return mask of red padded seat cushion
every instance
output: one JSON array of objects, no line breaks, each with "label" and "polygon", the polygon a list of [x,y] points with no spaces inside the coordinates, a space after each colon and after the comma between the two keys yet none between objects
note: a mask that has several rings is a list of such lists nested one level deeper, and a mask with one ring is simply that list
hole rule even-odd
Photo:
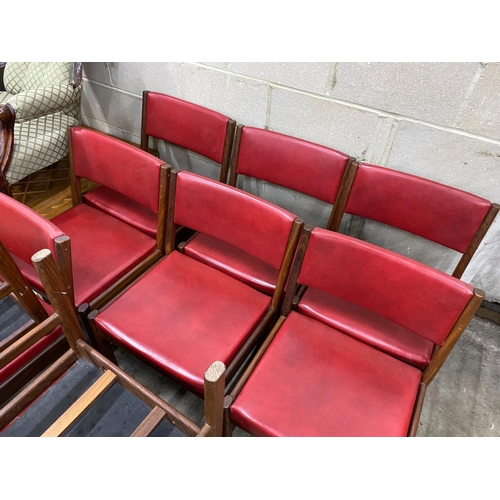
[{"label": "red padded seat cushion", "polygon": [[239,426],[257,436],[406,436],[408,431],[414,405],[421,378],[419,370],[312,319],[292,311],[233,404],[230,410],[231,419]]},{"label": "red padded seat cushion", "polygon": [[465,252],[491,206],[491,202],[467,192],[423,178],[402,172],[370,164],[360,164],[344,212],[375,220],[402,229],[463,253]]},{"label": "red padded seat cushion", "polygon": [[105,186],[99,186],[99,187],[84,195],[84,199],[85,203],[123,221],[142,232],[156,239],[158,220],[158,215],[135,201]]},{"label": "red padded seat cushion", "polygon": [[[84,204],[79,204],[51,220],[71,239],[72,264],[75,299],[75,303],[78,308],[82,303],[91,301],[153,252],[157,246],[155,240],[115,218]],[[30,284],[36,288],[43,289],[42,285],[36,272],[32,266],[28,266],[18,259],[14,259]]]},{"label": "red padded seat cushion", "polygon": [[308,288],[296,307],[298,311],[361,341],[421,369],[425,368],[430,361],[434,344],[428,340],[388,319],[365,308],[326,293],[314,288]]},{"label": "red padded seat cushion", "polygon": [[107,307],[95,318],[95,322],[111,341],[128,348],[202,396],[203,392],[204,373],[213,361],[218,360],[228,364],[270,306],[270,298],[215,269],[201,263],[174,250],[135,283],[122,295]]},{"label": "red padded seat cushion", "polygon": [[317,288],[346,301],[356,304],[384,317],[414,332],[438,345],[442,344],[473,295],[473,287],[440,271],[390,251],[351,237],[316,227],[312,232],[298,279],[300,284]]},{"label": "red padded seat cushion", "polygon": [[184,250],[185,254],[216,269],[218,269],[252,287],[268,295],[272,295],[276,287],[279,272],[273,267],[230,244],[202,233],[199,233],[186,245]]},{"label": "red padded seat cushion", "polygon": [[[61,335],[63,334],[61,327],[59,325],[51,332],[43,337],[4,367],[0,369],[0,383],[3,382],[33,359],[38,354]],[[48,304],[41,300],[39,301],[50,316],[54,312]]]},{"label": "red padded seat cushion", "polygon": [[199,105],[160,93],[148,92],[146,96],[146,116],[145,133],[150,136],[158,138],[185,148],[207,157],[218,163],[222,163],[227,125],[229,118],[217,112]]},{"label": "red padded seat cushion", "polygon": [[246,175],[286,187],[332,204],[334,203],[349,156],[343,153],[315,143],[267,130],[245,126],[242,131],[237,167],[238,174]]}]

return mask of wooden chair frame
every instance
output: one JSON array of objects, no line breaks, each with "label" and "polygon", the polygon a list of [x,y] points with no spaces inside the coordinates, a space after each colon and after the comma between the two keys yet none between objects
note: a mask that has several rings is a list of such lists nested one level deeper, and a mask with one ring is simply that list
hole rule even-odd
[{"label": "wooden chair frame", "polygon": [[[269,307],[226,368],[225,376],[228,383],[244,363],[249,361],[248,357],[262,338],[269,330],[275,322],[277,312],[282,301],[284,291],[303,224],[302,219],[296,218],[293,223],[280,268],[277,285]],[[179,226],[174,223],[176,180],[179,170],[173,169],[170,176],[170,184],[167,217],[167,230],[165,252],[165,259],[176,249],[176,236]],[[99,314],[100,310],[92,310],[88,317],[92,334],[95,338],[99,349],[108,359],[115,360],[113,352],[112,341],[98,327],[94,321],[95,317]],[[115,301],[120,299],[118,295],[114,300],[106,304],[101,311]],[[184,245],[181,243],[177,249],[182,253]],[[128,350],[126,346],[119,344],[121,348]],[[138,356],[136,352],[132,355]]]},{"label": "wooden chair frame", "polygon": [[[463,253],[452,274],[453,277],[460,279],[479,246],[500,209],[500,205],[496,203],[492,203],[490,208],[465,252]],[[353,162],[345,179],[344,189],[339,195],[336,202],[330,223],[328,224],[327,229],[338,231],[346,208],[360,163]]]},{"label": "wooden chair frame", "polygon": [[[242,133],[245,126],[239,124],[236,128],[236,132],[233,149],[231,164],[230,176],[228,184],[234,187],[237,187],[238,175],[238,160],[242,137]],[[335,209],[340,200],[345,196],[344,192],[347,187],[351,173],[352,166],[355,160],[353,157],[349,157],[334,201],[332,207],[327,225],[327,229],[332,225],[335,214]]]},{"label": "wooden chair frame", "polygon": [[[253,371],[299,299],[295,293],[297,282],[307,248],[311,232],[313,228],[307,225],[303,228],[290,274],[289,283],[279,318],[247,367],[224,399],[224,436],[232,436],[234,425],[230,418],[230,407],[233,403],[251,375]],[[475,288],[473,295],[448,335],[443,345],[435,348],[430,362],[423,371],[409,427],[407,436],[412,437],[416,436],[418,429],[418,424],[424,400],[426,390],[436,375],[484,299],[484,291]]]},{"label": "wooden chair frame", "polygon": [[[223,398],[224,378],[224,365],[219,362],[213,363],[205,373],[205,401],[206,421],[202,428],[144,387],[84,342],[71,299],[64,292],[65,286],[49,250],[40,250],[32,259],[56,312],[44,321],[52,327],[61,324],[70,347],[68,351],[0,410],[0,429],[10,422],[43,392],[81,356],[105,373],[58,419],[44,432],[43,436],[59,436],[102,394],[116,381],[151,408],[153,409],[132,434],[133,438],[148,436],[164,418],[189,436],[220,436],[222,431],[222,417],[221,406]],[[21,341],[26,346],[30,343],[34,335],[30,332]],[[37,327],[37,335],[41,335],[41,329]]]},{"label": "wooden chair frame", "polygon": [[[229,167],[233,145],[234,133],[236,126],[235,120],[229,119],[227,125],[224,143],[223,158],[220,164],[221,168],[219,179],[220,182],[226,183],[229,171]],[[149,138],[151,137],[155,138],[157,137],[146,135],[146,123],[148,110],[147,109],[147,96],[150,91],[146,90],[143,91],[142,110],[141,133],[140,148],[145,151],[149,151]]]},{"label": "wooden chair frame", "polygon": [[[0,300],[11,295],[30,317],[29,321],[0,342],[0,369],[6,366],[20,354],[33,345],[45,335],[53,331],[54,327],[47,313],[19,270],[10,254],[0,240],[0,273],[5,280],[0,286]],[[3,404],[30,380],[44,369],[65,351],[68,345],[63,335],[42,350],[27,363],[0,384],[0,405]]]},{"label": "wooden chair frame", "polygon": [[[155,263],[160,260],[164,254],[166,227],[165,229],[166,217],[166,204],[169,187],[171,167],[166,163],[161,166],[160,176],[158,226],[156,241],[156,249],[144,260],[91,301],[83,304],[77,309],[88,328],[88,324],[86,318],[91,310],[100,308],[118,294],[139,276]],[[72,127],[68,129],[69,140],[70,180],[71,184],[72,206],[77,206],[83,202],[82,196],[81,177],[76,176],[74,166],[72,137],[70,132]],[[72,271],[59,268],[62,274],[72,276]],[[56,257],[56,262],[61,262],[59,253]]]}]

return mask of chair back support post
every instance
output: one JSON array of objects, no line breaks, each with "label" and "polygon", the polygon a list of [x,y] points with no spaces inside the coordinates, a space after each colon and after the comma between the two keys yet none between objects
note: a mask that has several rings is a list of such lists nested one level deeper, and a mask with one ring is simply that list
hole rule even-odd
[{"label": "chair back support post", "polygon": [[305,225],[302,229],[291,271],[289,279],[288,286],[283,303],[281,314],[282,316],[287,317],[291,310],[297,286],[297,282],[300,271],[313,227],[309,225]]},{"label": "chair back support post", "polygon": [[437,351],[423,372],[422,377],[422,382],[428,386],[432,381],[452,350],[456,343],[483,301],[485,297],[485,295],[483,291],[479,289],[474,289],[474,294],[460,316],[443,344]]},{"label": "chair back support post", "polygon": [[48,315],[26,281],[10,254],[0,240],[0,273],[9,284],[23,308],[36,323],[40,323],[46,319]]},{"label": "chair back support post", "polygon": [[244,125],[238,125],[236,128],[236,132],[234,141],[233,152],[231,162],[231,168],[229,184],[234,187],[236,187],[237,179],[238,175],[237,170],[239,152],[241,144],[242,132]]},{"label": "chair back support post", "polygon": [[167,164],[163,164],[160,169],[160,179],[159,200],[158,223],[158,228],[156,240],[156,247],[162,254],[164,253],[166,236],[166,215],[169,191],[169,187],[171,167]]},{"label": "chair back support post", "polygon": [[141,129],[141,137],[140,148],[145,151],[148,151],[149,147],[149,138],[146,134],[146,130],[147,108],[147,98],[149,91],[145,90],[143,93],[142,106]]},{"label": "chair back support post", "polygon": [[207,435],[213,437],[221,437],[223,429],[223,412],[225,384],[225,364],[219,361],[214,361],[206,371],[204,375],[204,402],[206,423],[211,427]]},{"label": "chair back support post", "polygon": [[33,255],[32,260],[34,267],[39,275],[45,290],[53,308],[60,318],[62,327],[71,348],[76,351],[76,342],[83,337],[75,311],[74,304],[70,299],[69,293],[67,293],[65,284],[62,279],[58,271],[51,252],[47,249],[43,249]]},{"label": "chair back support post", "polygon": [[228,120],[224,145],[223,158],[221,163],[220,182],[227,183],[230,163],[233,146],[236,124],[235,120]]},{"label": "chair back support post", "polygon": [[71,251],[71,245],[70,238],[66,235],[57,237],[54,241],[55,247],[55,261],[63,283],[70,299],[71,303],[74,303],[74,290],[72,266]]},{"label": "chair back support post", "polygon": [[289,238],[280,268],[276,288],[273,295],[271,305],[277,312],[283,296],[283,293],[288,279],[290,270],[302,229],[304,225],[304,221],[300,218],[296,218],[293,223]]},{"label": "chair back support post", "polygon": [[75,206],[82,203],[81,178],[76,176],[75,171],[72,134],[71,130],[75,127],[68,127],[68,137],[69,159],[69,173],[71,189],[72,204]]},{"label": "chair back support post", "polygon": [[177,174],[181,171],[177,169],[172,169],[170,173],[169,180],[169,186],[166,221],[166,230],[165,253],[168,256],[175,248],[176,231],[177,227],[174,221],[174,215],[175,195],[177,180]]},{"label": "chair back support post", "polygon": [[452,275],[457,278],[460,279],[473,256],[495,218],[500,208],[500,204],[493,203],[490,208],[477,232],[466,251],[462,256],[455,269]]},{"label": "chair back support post", "polygon": [[356,162],[351,158],[345,170],[337,196],[335,200],[334,207],[326,228],[333,231],[338,231],[342,220],[345,208],[356,174],[359,163]]}]

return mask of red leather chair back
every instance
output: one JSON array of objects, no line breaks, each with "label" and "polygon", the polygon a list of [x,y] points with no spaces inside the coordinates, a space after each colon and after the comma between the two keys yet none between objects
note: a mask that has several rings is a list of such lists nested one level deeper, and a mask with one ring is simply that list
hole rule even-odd
[{"label": "red leather chair back", "polygon": [[0,239],[10,253],[18,257],[27,263],[31,265],[31,259],[32,255],[42,249],[47,248],[55,255],[54,239],[64,234],[61,230],[42,216],[30,208],[4,194],[0,193]]},{"label": "red leather chair back", "polygon": [[473,295],[473,287],[459,280],[430,267],[363,241],[344,235],[321,229],[315,228],[311,234],[298,280],[299,284],[314,287],[368,309],[409,329],[436,344],[441,345],[469,301]]},{"label": "red leather chair back", "polygon": [[72,145],[72,152],[74,169],[76,176],[90,179],[116,191],[134,200],[157,214],[158,208],[160,180],[160,168],[164,161],[136,147],[102,133],[79,127],[74,127],[70,129]]},{"label": "red leather chair back", "polygon": [[295,216],[287,211],[255,196],[241,190],[183,170],[177,174],[174,210],[174,222],[219,239],[249,253],[277,269],[280,267]]},{"label": "red leather chair back", "polygon": [[420,236],[460,252],[465,252],[491,206],[491,202],[469,193],[423,178],[379,166],[361,163],[358,168],[344,212],[378,221]]},{"label": "red leather chair back", "polygon": [[218,163],[222,163],[226,130],[230,119],[225,115],[196,104],[163,94],[154,92],[145,92],[146,106],[145,129],[146,135],[161,139],[200,154]]},{"label": "red leather chair back", "polygon": [[266,130],[245,126],[242,130],[241,140],[237,162],[236,173],[264,180],[300,192],[329,203],[334,203],[349,156],[345,154],[327,147],[289,136]]}]

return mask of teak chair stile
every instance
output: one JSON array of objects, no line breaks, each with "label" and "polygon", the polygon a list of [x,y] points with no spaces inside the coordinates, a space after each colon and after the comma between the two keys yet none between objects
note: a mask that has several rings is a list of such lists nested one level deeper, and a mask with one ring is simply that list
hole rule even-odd
[{"label": "teak chair stile", "polygon": [[[205,373],[205,398],[206,421],[202,428],[196,424],[121,370],[98,352],[85,343],[73,305],[68,295],[64,293],[65,286],[57,269],[50,251],[45,249],[38,252],[33,256],[33,262],[51,302],[54,306],[54,312],[48,319],[52,325],[61,325],[70,348],[66,353],[0,410],[0,429],[10,425],[17,416],[22,427],[23,412],[40,397],[62,376],[68,371],[78,358],[84,359],[105,373],[78,399],[44,432],[41,436],[60,436],[65,432],[101,397],[116,383],[121,384],[125,390],[151,408],[151,411],[131,435],[135,437],[142,437],[150,435],[164,419],[168,421],[188,436],[216,436],[222,433],[222,415],[220,411],[223,395],[224,365],[219,362],[213,363]],[[29,334],[22,341],[28,346],[30,341]]]},{"label": "teak chair stile", "polygon": [[[305,195],[323,203],[332,205],[329,217],[333,217],[333,208],[343,190],[353,158],[343,153],[315,143],[267,130],[238,125],[236,131],[229,184],[236,188],[239,176],[249,177]],[[234,277],[253,286],[258,286],[260,290],[269,295],[273,294],[276,286],[277,274],[270,269],[262,268],[248,260],[246,255],[226,242],[206,234],[195,234],[179,246],[186,254],[200,261],[230,273]],[[297,212],[300,218],[305,218],[301,213]]]},{"label": "teak chair stile", "polygon": [[[401,435],[416,436],[426,389],[436,375],[484,298],[483,292],[438,271],[364,242],[336,233],[306,226],[302,234],[290,276],[290,282],[278,321],[224,401],[224,435],[231,435],[235,424],[256,435],[290,435],[280,432],[279,415],[287,422],[283,428],[292,433],[296,422],[299,435],[346,435],[386,435],[385,420],[398,416],[390,431],[398,428]],[[429,294],[444,295],[451,299],[447,323],[441,323],[441,337],[447,332],[441,346],[435,344],[430,360],[424,366],[418,367],[374,344],[367,328],[364,333],[348,329],[348,321],[340,322],[334,326],[305,306],[293,309],[294,290],[298,284],[321,284],[328,289],[327,282],[342,274],[341,266],[330,269],[332,261],[325,253],[325,268],[319,258],[328,249],[339,252],[335,257],[361,251],[349,264],[354,264],[360,256],[368,256],[375,265],[387,266],[388,276],[395,276],[400,272],[417,280],[429,280]],[[310,376],[311,367],[322,370],[334,378],[323,378],[322,411],[325,416],[325,404],[331,421],[336,421],[332,434],[315,434],[313,429],[300,425],[301,421],[316,417],[313,410],[303,410],[293,392],[305,394],[312,389],[314,398],[318,391],[307,384],[308,377],[313,385],[315,378]],[[354,267],[341,278],[342,286],[346,281],[362,275],[361,284],[369,288],[371,279],[361,270]],[[412,310],[423,306],[412,299],[426,296],[412,290],[407,310],[410,316],[426,313],[422,310],[416,313]],[[345,392],[352,393],[352,400],[365,401],[361,414],[340,395]],[[314,345],[315,354],[301,350],[301,335]],[[361,306],[354,309],[346,303],[343,310],[350,314],[363,314]],[[317,356],[320,351],[326,358],[333,349],[330,361],[333,371],[323,368],[329,364]],[[385,394],[387,399],[376,404],[371,397],[372,393]],[[400,391],[403,398],[399,403],[386,395]],[[268,401],[265,415],[255,396],[258,392],[261,401]],[[389,288],[386,292],[389,298],[400,293]],[[435,315],[440,306],[435,306],[429,315]],[[286,385],[292,389],[284,395],[282,391]],[[315,344],[315,334],[324,339]],[[317,423],[324,432],[329,426]],[[308,251],[310,239],[314,239],[313,247]],[[379,325],[390,326],[386,318]],[[308,401],[302,401],[304,408],[311,406]],[[288,414],[295,414],[292,421],[288,418]],[[345,251],[335,249],[346,245]],[[287,397],[292,397],[290,404],[285,401]],[[428,332],[431,338],[438,333]],[[345,294],[356,293],[356,288]],[[343,356],[348,360],[343,367]],[[341,372],[335,372],[337,363]],[[376,293],[385,293],[378,288]],[[357,317],[351,320],[356,325]]]},{"label": "teak chair stile", "polygon": [[[189,172],[173,170],[171,174],[167,219],[166,256],[118,297],[99,311],[91,311],[89,318],[102,351],[112,359],[113,353],[110,342],[121,347],[165,373],[196,394],[201,395],[200,366],[208,360],[219,359],[226,365],[226,380],[230,381],[275,320],[303,222],[288,212],[243,191]],[[217,268],[197,261],[175,248],[175,235],[178,225],[201,232],[220,236],[254,255],[255,260],[263,259],[280,271],[272,298]],[[142,312],[129,316],[132,310]],[[155,314],[148,312],[153,307]]]},{"label": "teak chair stile", "polygon": [[439,244],[463,254],[451,275],[460,279],[500,209],[500,205],[462,190],[404,172],[362,162],[354,162],[346,180],[345,190],[341,193],[328,228],[338,232],[344,213],[376,221],[403,230]]}]

